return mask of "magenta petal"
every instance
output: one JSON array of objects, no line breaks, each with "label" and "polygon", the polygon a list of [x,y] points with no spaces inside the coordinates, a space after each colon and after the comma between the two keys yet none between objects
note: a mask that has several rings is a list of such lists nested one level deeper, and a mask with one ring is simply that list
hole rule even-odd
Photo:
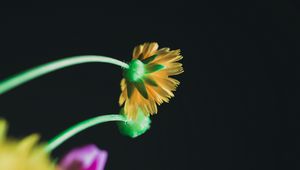
[{"label": "magenta petal", "polygon": [[73,149],[63,158],[59,165],[63,170],[104,170],[105,165],[107,158],[107,152],[99,149],[97,146],[90,144],[92,145],[87,145],[83,147]]}]

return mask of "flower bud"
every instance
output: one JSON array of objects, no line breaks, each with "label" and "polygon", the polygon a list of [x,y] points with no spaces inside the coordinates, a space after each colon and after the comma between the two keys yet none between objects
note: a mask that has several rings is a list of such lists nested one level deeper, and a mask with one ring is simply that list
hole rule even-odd
[{"label": "flower bud", "polygon": [[[136,118],[134,119],[128,119],[128,121],[124,122],[119,122],[118,125],[120,131],[123,135],[128,136],[134,138],[143,134],[150,128],[151,120],[151,119],[142,112],[141,109],[138,109],[138,113]],[[124,110],[122,107],[121,114],[123,114],[125,116],[128,114],[124,114]]]},{"label": "flower bud", "polygon": [[60,166],[60,170],[104,170],[105,165],[107,158],[107,152],[103,150],[101,150],[95,145],[91,144],[78,148],[76,148],[72,150],[66,155],[64,157],[60,163],[59,166]]}]

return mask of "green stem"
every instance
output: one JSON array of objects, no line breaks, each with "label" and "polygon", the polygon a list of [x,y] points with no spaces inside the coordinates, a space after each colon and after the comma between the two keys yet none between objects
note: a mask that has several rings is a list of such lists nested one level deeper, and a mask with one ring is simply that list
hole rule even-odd
[{"label": "green stem", "polygon": [[103,56],[87,55],[85,56],[78,56],[62,59],[44,64],[41,65],[22,72],[11,77],[0,82],[0,95],[16,87],[36,78],[54,71],[65,68],[66,67],[84,63],[99,62],[108,63],[120,66],[123,68],[129,68],[128,64],[125,63],[121,61],[111,58]]},{"label": "green stem", "polygon": [[60,134],[55,137],[51,140],[50,141],[46,147],[46,150],[49,152],[53,151],[56,148],[64,142],[73,136],[84,130],[88,128],[96,125],[99,124],[112,121],[122,121],[126,122],[127,120],[123,115],[117,114],[111,114],[109,115],[103,115],[83,121],[67,129]]}]

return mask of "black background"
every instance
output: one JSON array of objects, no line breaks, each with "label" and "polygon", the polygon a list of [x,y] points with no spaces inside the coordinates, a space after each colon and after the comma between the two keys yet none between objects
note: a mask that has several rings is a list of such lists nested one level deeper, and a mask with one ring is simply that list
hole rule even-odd
[{"label": "black background", "polygon": [[[39,8],[11,8],[1,9],[0,42],[0,78],[3,79],[18,72],[34,66],[68,56],[88,54],[96,54],[110,56],[123,61],[130,61],[133,46],[146,41],[156,41],[163,47],[180,48],[184,57],[183,61],[185,73],[175,77],[182,82],[170,103],[159,106],[159,114],[152,117],[152,128],[144,135],[134,140],[120,135],[114,123],[108,123],[94,127],[74,137],[53,152],[53,157],[60,157],[71,148],[90,143],[95,143],[101,148],[109,151],[109,159],[106,168],[112,170],[197,169],[209,170],[226,169],[299,169],[300,126],[299,107],[299,52],[298,48],[300,35],[299,14],[299,3],[291,1],[278,2],[252,1],[247,2],[203,1],[199,3],[179,2],[163,2],[155,3],[151,1],[142,4],[137,0],[135,3],[124,2],[120,3],[92,3],[93,8],[84,5],[80,8],[51,8],[46,4]],[[94,63],[80,65],[61,70],[42,77],[0,96],[0,114],[10,122],[10,136],[23,137],[33,132],[41,133],[43,141],[48,140],[66,128],[80,121],[100,114],[115,113],[119,112],[118,99],[120,92],[119,82],[122,76],[120,67],[107,64]]]}]

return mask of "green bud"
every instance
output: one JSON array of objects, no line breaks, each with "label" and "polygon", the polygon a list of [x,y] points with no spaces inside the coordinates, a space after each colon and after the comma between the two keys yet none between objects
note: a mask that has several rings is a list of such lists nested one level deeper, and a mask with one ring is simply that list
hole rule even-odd
[{"label": "green bud", "polygon": [[[134,138],[139,136],[143,134],[150,128],[151,120],[149,117],[150,116],[145,116],[143,112],[142,113],[141,109],[138,110],[138,114],[136,118],[137,119],[131,120],[129,118],[127,122],[119,122],[118,125],[120,131],[123,135],[128,136]],[[124,110],[122,107],[121,114],[123,114],[125,117]]]}]

